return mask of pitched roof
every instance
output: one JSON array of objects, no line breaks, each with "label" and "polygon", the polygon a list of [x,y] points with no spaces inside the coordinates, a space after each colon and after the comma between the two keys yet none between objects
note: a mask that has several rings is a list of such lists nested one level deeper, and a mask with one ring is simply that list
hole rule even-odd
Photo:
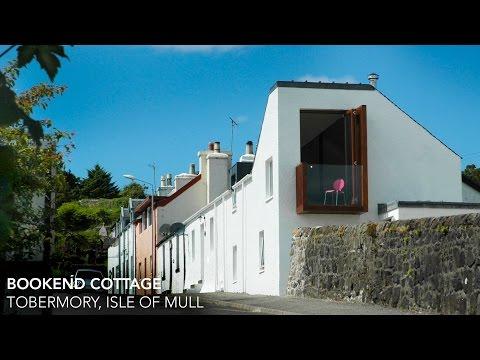
[{"label": "pitched roof", "polygon": [[344,83],[337,83],[319,82],[297,81],[291,80],[293,81],[276,81],[270,90],[270,93],[278,87],[301,88],[308,88],[329,89],[352,90],[375,90],[375,87],[369,84],[364,84],[360,83],[356,84]]}]

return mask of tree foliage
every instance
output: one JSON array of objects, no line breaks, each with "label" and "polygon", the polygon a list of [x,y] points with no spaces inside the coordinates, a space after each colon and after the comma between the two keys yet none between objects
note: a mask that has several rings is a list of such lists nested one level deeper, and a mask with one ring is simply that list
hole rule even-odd
[{"label": "tree foliage", "polygon": [[[40,147],[44,132],[44,127],[50,122],[43,122],[32,119],[31,114],[34,107],[39,106],[45,108],[49,100],[63,92],[66,88],[43,84],[39,85],[22,94],[17,95],[13,88],[21,68],[27,66],[34,58],[47,73],[52,82],[61,66],[59,58],[68,58],[62,45],[12,45],[1,53],[0,58],[13,49],[17,48],[17,59],[0,72],[0,131],[13,127],[8,134],[3,133],[0,137],[0,250],[5,250],[6,240],[12,238],[16,230],[15,226],[16,220],[12,218],[16,209],[15,198],[15,181],[22,177],[21,171],[17,174],[18,161],[23,161],[14,147],[9,139],[5,139],[4,136],[22,135],[18,142],[25,145],[25,131],[21,134],[18,130],[26,130],[33,144]],[[42,145],[46,148],[53,149],[56,140],[57,144],[66,135],[61,132],[54,131],[53,135],[46,139]]]},{"label": "tree foliage", "polygon": [[145,192],[145,187],[137,183],[132,183],[128,185],[127,185],[121,190],[120,195],[121,197],[138,199],[142,199],[146,197]]},{"label": "tree foliage", "polygon": [[476,183],[480,185],[480,168],[477,168],[476,165],[472,164],[468,165],[467,165],[463,172],[463,176],[464,175],[471,180]]},{"label": "tree foliage", "polygon": [[[71,141],[73,134],[53,127],[51,120],[43,120],[39,123],[46,131],[41,142],[41,146],[37,146],[35,140],[28,134],[20,123],[13,124],[7,127],[0,127],[0,133],[1,149],[11,151],[6,160],[8,171],[5,175],[3,185],[9,189],[3,194],[9,198],[3,203],[3,216],[9,220],[9,226],[1,230],[2,237],[1,250],[13,253],[22,257],[31,255],[33,249],[45,238],[43,205],[45,197],[53,189],[59,189],[65,186],[65,179],[62,172],[63,159],[73,148]],[[25,113],[29,114],[38,106],[46,109],[50,100],[64,92],[67,87],[47,84],[39,84],[18,95],[16,99],[18,105]],[[15,84],[18,67],[12,62],[3,73],[7,75],[11,87]],[[1,170],[5,170],[3,165]]]},{"label": "tree foliage", "polygon": [[55,250],[64,260],[74,256],[80,258],[84,256],[92,249],[97,248],[100,244],[99,228],[104,225],[109,227],[117,221],[120,215],[120,207],[126,206],[128,202],[128,198],[115,198],[113,199],[84,199],[62,204],[57,210],[56,227],[58,232],[55,246]]},{"label": "tree foliage", "polygon": [[97,163],[93,168],[88,170],[88,174],[87,178],[82,181],[81,190],[83,198],[108,198],[106,199],[117,197],[119,194],[119,190],[117,186],[112,182],[112,175]]},{"label": "tree foliage", "polygon": [[57,198],[57,206],[59,207],[64,203],[73,201],[81,199],[81,179],[74,174],[69,170],[63,170],[63,176],[65,181],[63,187],[59,191]]}]

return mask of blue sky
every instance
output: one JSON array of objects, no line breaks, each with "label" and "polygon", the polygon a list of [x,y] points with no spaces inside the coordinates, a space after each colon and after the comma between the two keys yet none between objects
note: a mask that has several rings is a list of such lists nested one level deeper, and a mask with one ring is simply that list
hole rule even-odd
[{"label": "blue sky", "polygon": [[[76,132],[74,140],[76,147],[67,166],[77,175],[84,178],[87,169],[98,163],[110,171],[118,185],[122,186],[130,182],[121,175],[128,172],[151,182],[153,175],[149,163],[155,162],[157,166],[157,185],[160,174],[185,172],[191,162],[197,163],[197,150],[205,148],[210,139],[221,141],[223,148],[230,148],[230,116],[240,121],[240,126],[235,130],[234,153],[235,160],[243,153],[245,141],[252,140],[256,144],[269,90],[276,80],[294,80],[367,82],[367,76],[371,71],[380,74],[378,88],[420,123],[464,158],[463,165],[480,162],[478,107],[480,94],[476,87],[480,84],[480,46],[193,46],[143,46],[78,46],[66,48],[71,60],[63,62],[55,83],[68,85],[67,93],[53,101],[47,111],[35,113],[36,118],[51,118],[57,128]],[[34,84],[48,80],[35,62],[22,71],[16,88],[20,91]],[[4,66],[15,54],[11,53],[1,59],[0,66]]]}]

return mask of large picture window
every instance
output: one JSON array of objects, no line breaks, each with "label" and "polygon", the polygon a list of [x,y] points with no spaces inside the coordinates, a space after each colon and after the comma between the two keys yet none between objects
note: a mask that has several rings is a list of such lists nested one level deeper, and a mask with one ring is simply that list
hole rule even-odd
[{"label": "large picture window", "polygon": [[297,180],[297,213],[359,213],[368,211],[367,147],[366,126],[366,105],[355,109],[347,110],[301,110],[300,118],[301,164],[297,166],[296,172]]}]

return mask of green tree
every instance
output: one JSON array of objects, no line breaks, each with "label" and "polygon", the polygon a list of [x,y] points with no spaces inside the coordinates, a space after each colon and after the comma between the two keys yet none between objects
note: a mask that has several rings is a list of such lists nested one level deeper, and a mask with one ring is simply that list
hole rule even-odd
[{"label": "green tree", "polygon": [[480,186],[480,168],[478,168],[473,164],[469,164],[471,165],[467,165],[463,172],[463,176],[464,175],[468,178],[474,182],[478,183]]},{"label": "green tree", "polygon": [[112,182],[111,174],[98,164],[96,164],[93,168],[88,170],[88,174],[87,178],[82,181],[81,190],[83,198],[97,199],[104,198],[108,199],[116,197],[119,195],[119,190],[117,186]]},{"label": "green tree", "polygon": [[63,203],[81,199],[81,179],[74,174],[69,170],[63,170],[63,175],[65,179],[64,187],[60,190],[57,199],[57,206],[59,206]]},{"label": "green tree", "polygon": [[[0,247],[3,253],[8,252],[21,258],[32,256],[34,250],[42,242],[48,241],[50,235],[45,226],[49,217],[53,215],[49,206],[43,205],[51,202],[51,192],[64,186],[65,180],[61,170],[64,157],[74,148],[71,139],[74,134],[61,131],[53,127],[51,120],[43,120],[39,122],[45,131],[41,146],[37,146],[35,140],[31,138],[20,123],[16,123],[7,127],[0,127],[0,142],[3,147],[11,151],[9,170],[8,190],[5,194],[9,197],[5,203],[4,211],[9,220],[9,228],[4,230]],[[67,87],[48,84],[38,84],[16,96],[16,102],[25,114],[31,114],[36,106],[46,109],[50,100],[64,92]],[[10,86],[14,86],[18,73],[18,66],[14,62],[1,72],[9,79]]]},{"label": "green tree", "polygon": [[[42,144],[45,154],[54,153],[59,142],[66,134],[55,130],[52,136],[41,142],[44,137],[43,127],[48,126],[48,122],[42,122],[32,119],[31,115],[33,107],[39,105],[43,107],[49,99],[56,95],[55,88],[40,87],[25,94],[23,105],[20,97],[16,93],[13,86],[16,78],[19,74],[19,69],[29,64],[34,58],[45,71],[53,83],[54,79],[61,64],[59,58],[68,58],[64,51],[64,47],[60,45],[11,45],[0,53],[0,58],[17,47],[16,62],[4,71],[0,71],[0,130],[14,126],[13,133],[20,128],[27,131],[30,138],[38,149]],[[16,201],[19,197],[15,192],[15,182],[20,176],[17,167],[17,162],[21,155],[4,137],[0,135],[0,262],[5,258],[5,251],[11,243],[9,240],[15,239],[15,232],[20,229],[19,222],[15,220]],[[46,265],[50,265],[49,251],[50,245],[53,241],[55,232],[52,226],[54,218],[54,196],[46,208],[44,215],[49,217],[49,223],[42,231],[44,239],[44,261]],[[51,178],[49,189],[50,194],[54,194],[57,174],[54,162],[47,171]],[[0,273],[0,312],[3,312],[4,288],[4,274]],[[30,230],[30,226],[23,226],[23,234]],[[50,160],[54,160],[55,156],[47,156]],[[48,90],[52,90],[49,96]]]},{"label": "green tree", "polygon": [[[12,50],[17,48],[17,56],[16,61],[0,73],[0,129],[12,126],[21,127],[27,130],[29,135],[36,145],[40,146],[43,135],[43,127],[41,122],[31,118],[31,111],[27,111],[20,101],[14,90],[13,86],[21,68],[26,66],[34,59],[40,64],[41,68],[45,70],[51,81],[53,81],[61,64],[59,58],[68,58],[64,51],[64,47],[60,45],[11,45],[0,53],[0,58]],[[12,221],[10,217],[14,202],[13,183],[15,175],[15,159],[16,153],[13,148],[0,138],[0,234],[0,240],[5,240],[12,235],[11,225]],[[46,101],[49,97],[41,95],[41,87],[38,92],[32,91],[33,100],[41,98]],[[27,95],[24,100],[29,100]]]},{"label": "green tree", "polygon": [[57,238],[54,249],[54,253],[58,259],[64,261],[74,257],[78,260],[86,261],[84,257],[102,244],[102,240],[99,234],[99,230],[101,226],[105,226],[109,229],[119,219],[121,207],[125,207],[128,203],[128,198],[115,198],[111,199],[85,199],[64,203],[58,208],[56,220]]},{"label": "green tree", "polygon": [[146,197],[145,192],[145,187],[137,183],[132,183],[128,185],[127,185],[121,190],[120,195],[121,197],[138,199],[142,199]]}]

